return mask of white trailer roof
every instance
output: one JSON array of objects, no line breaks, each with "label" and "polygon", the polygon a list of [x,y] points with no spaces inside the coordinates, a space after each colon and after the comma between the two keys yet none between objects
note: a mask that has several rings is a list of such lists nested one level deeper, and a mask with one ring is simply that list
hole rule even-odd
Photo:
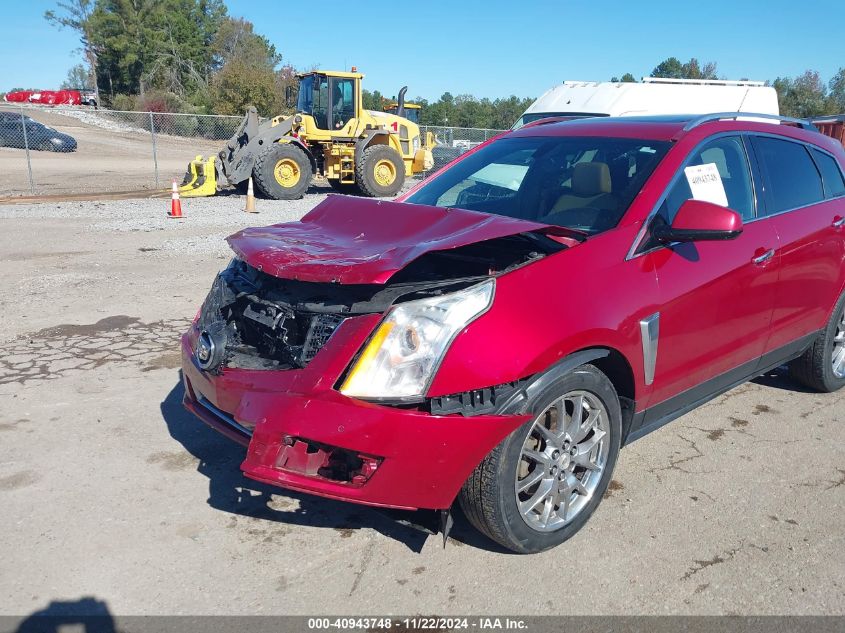
[{"label": "white trailer roof", "polygon": [[751,112],[771,114],[779,114],[776,91],[760,82],[665,80],[648,78],[641,83],[567,81],[547,91],[528,108],[523,116],[538,113],[563,114],[583,114],[619,116],[678,114],[705,114],[715,112]]}]

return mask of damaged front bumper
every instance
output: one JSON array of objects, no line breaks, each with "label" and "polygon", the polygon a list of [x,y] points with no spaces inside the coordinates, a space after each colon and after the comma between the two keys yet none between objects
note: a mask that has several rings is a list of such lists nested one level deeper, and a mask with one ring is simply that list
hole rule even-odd
[{"label": "damaged front bumper", "polygon": [[333,388],[350,360],[379,321],[378,314],[345,319],[327,344],[305,368],[280,370],[227,368],[216,374],[201,370],[194,353],[200,331],[194,326],[182,337],[183,374],[185,386],[185,406],[211,427],[247,447],[247,456],[241,467],[246,476],[256,480],[307,493],[369,505],[407,509],[447,509],[476,465],[505,437],[529,418],[525,416],[475,415],[433,415],[421,408],[402,408],[366,402],[344,396]]}]

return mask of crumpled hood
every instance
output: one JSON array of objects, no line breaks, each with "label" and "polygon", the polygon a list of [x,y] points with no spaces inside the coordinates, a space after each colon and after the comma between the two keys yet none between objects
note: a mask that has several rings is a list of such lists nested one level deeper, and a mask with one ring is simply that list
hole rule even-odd
[{"label": "crumpled hood", "polygon": [[316,282],[335,282],[343,284],[383,284],[395,273],[426,252],[455,248],[473,243],[551,227],[539,223],[471,211],[332,195],[297,222],[244,229],[226,239],[237,255],[252,266],[277,277]]}]

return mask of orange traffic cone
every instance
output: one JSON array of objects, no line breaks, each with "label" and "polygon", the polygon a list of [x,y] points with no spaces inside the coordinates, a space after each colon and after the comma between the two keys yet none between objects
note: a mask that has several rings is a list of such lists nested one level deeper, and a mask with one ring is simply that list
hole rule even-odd
[{"label": "orange traffic cone", "polygon": [[248,213],[258,213],[255,207],[255,200],[252,177],[250,175],[248,182],[248,187],[246,201],[246,205],[244,211]]},{"label": "orange traffic cone", "polygon": [[175,178],[172,182],[172,190],[171,211],[166,215],[170,218],[183,218],[178,187]]}]

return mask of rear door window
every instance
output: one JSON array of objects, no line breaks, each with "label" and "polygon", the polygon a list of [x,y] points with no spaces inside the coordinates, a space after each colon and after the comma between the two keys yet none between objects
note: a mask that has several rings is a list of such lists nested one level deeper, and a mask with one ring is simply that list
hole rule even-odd
[{"label": "rear door window", "polygon": [[769,137],[753,137],[755,153],[763,171],[766,182],[767,200],[767,214],[774,214],[820,202],[824,199],[824,194],[821,177],[806,147],[801,143]]},{"label": "rear door window", "polygon": [[840,168],[838,163],[834,157],[830,155],[812,148],[811,153],[822,176],[825,194],[827,198],[833,198],[845,195],[845,179]]}]

